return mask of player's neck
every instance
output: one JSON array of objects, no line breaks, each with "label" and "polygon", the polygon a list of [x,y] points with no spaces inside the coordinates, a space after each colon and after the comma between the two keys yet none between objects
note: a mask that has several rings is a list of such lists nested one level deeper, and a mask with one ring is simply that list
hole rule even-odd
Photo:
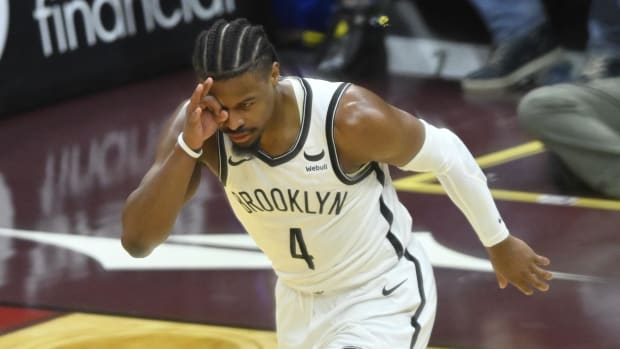
[{"label": "player's neck", "polygon": [[274,156],[280,155],[286,152],[294,145],[301,127],[301,120],[294,91],[290,81],[282,80],[277,84],[273,115],[263,133],[261,140],[261,147],[262,151]]}]

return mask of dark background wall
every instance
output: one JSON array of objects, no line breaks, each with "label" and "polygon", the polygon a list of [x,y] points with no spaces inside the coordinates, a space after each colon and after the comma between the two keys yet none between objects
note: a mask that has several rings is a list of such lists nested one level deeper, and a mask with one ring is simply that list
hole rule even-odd
[{"label": "dark background wall", "polygon": [[[295,29],[295,23],[306,25],[320,21],[316,16],[329,15],[329,0],[9,0],[0,0],[0,117],[5,117],[68,98],[190,67],[190,56],[194,38],[198,32],[220,17],[244,16],[256,23],[264,24],[273,37],[281,37],[284,31]],[[415,2],[428,26],[437,36],[451,40],[484,43],[489,42],[489,35],[474,8],[465,0],[410,0]],[[553,24],[568,48],[581,49],[585,43],[588,0],[544,0]],[[309,9],[313,2],[321,8],[317,11]]]},{"label": "dark background wall", "polygon": [[[27,110],[65,98],[78,95],[188,67],[194,38],[198,32],[220,17],[244,16],[258,22],[267,18],[269,0],[56,0],[0,0],[0,11],[9,10],[0,16],[0,117]],[[3,37],[3,27],[7,28]]]}]

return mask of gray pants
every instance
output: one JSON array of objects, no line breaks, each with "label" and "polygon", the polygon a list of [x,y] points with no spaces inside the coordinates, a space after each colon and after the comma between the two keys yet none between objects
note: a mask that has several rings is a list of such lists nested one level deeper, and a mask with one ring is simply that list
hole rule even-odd
[{"label": "gray pants", "polygon": [[620,77],[593,81],[585,84],[562,84],[542,87],[529,92],[521,101],[518,110],[520,124],[532,135],[544,143],[547,149],[559,156],[572,171],[594,189],[604,194],[620,198]]}]

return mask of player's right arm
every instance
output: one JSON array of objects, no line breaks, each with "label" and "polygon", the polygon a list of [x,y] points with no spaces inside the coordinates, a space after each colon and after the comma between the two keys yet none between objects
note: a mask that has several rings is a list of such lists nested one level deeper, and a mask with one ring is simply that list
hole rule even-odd
[{"label": "player's right arm", "polygon": [[185,143],[192,149],[202,149],[205,154],[213,151],[213,144],[211,138],[217,129],[218,122],[222,122],[227,116],[214,99],[208,96],[208,92],[213,83],[213,79],[208,79],[204,83],[198,84],[186,106],[180,106],[164,129],[157,150],[155,161],[138,186],[128,197],[122,214],[122,246],[134,257],[144,257],[150,254],[154,248],[165,240],[170,233],[181,208],[194,195],[200,180],[200,159],[191,158],[177,143],[177,138],[182,131]]}]

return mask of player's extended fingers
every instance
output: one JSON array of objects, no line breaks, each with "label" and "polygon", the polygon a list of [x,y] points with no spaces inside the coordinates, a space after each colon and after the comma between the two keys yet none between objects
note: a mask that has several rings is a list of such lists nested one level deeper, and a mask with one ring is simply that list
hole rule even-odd
[{"label": "player's extended fingers", "polygon": [[215,120],[218,125],[219,125],[227,121],[229,117],[229,114],[227,110],[224,109],[223,108],[219,114],[215,116]]},{"label": "player's extended fingers", "polygon": [[188,110],[193,113],[195,110],[200,104],[201,99],[204,91],[204,85],[199,83],[195,88],[190,99],[188,106]]},{"label": "player's extended fingers", "polygon": [[532,265],[530,268],[531,271],[537,275],[540,279],[547,280],[552,280],[553,278],[553,274],[549,271],[539,267],[535,265]]},{"label": "player's extended fingers", "polygon": [[540,255],[536,255],[535,260],[535,262],[537,265],[546,266],[550,264],[550,259],[546,257]]},{"label": "player's extended fingers", "polygon": [[222,107],[218,100],[212,95],[207,94],[203,96],[201,100],[201,104],[214,112],[219,112],[219,111]]},{"label": "player's extended fingers", "polygon": [[212,77],[208,77],[203,83],[203,96],[209,93],[210,90],[213,85],[214,81]]},{"label": "player's extended fingers", "polygon": [[203,97],[201,101],[201,105],[205,110],[209,111],[211,117],[215,118],[221,113],[222,109],[222,107],[218,100],[213,96],[211,95],[207,95]]},{"label": "player's extended fingers", "polygon": [[202,113],[203,109],[201,107],[197,106],[198,107],[193,108],[187,122],[190,125],[195,125],[200,123]]},{"label": "player's extended fingers", "polygon": [[519,281],[521,282],[517,282],[513,283],[514,286],[520,290],[523,294],[527,295],[531,295],[533,294],[533,290],[529,287],[527,283],[523,281]]},{"label": "player's extended fingers", "polygon": [[529,278],[528,279],[529,284],[540,291],[544,292],[549,290],[549,285],[540,277],[535,273],[531,273]]}]

